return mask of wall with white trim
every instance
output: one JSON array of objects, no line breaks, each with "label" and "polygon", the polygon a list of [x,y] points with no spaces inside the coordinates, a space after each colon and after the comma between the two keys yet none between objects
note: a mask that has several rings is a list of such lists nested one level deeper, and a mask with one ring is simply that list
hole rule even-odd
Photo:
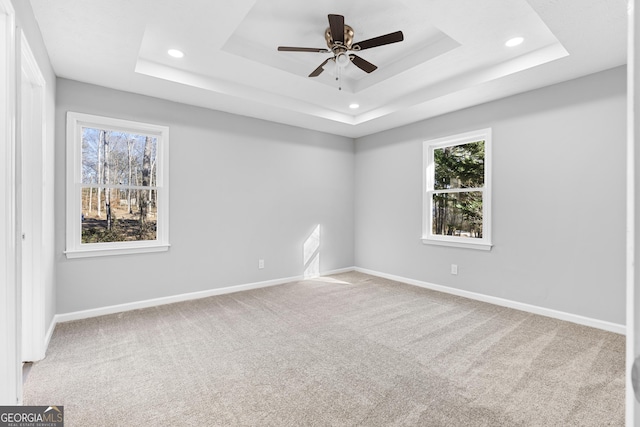
[{"label": "wall with white trim", "polygon": [[[305,270],[304,243],[320,224],[320,271],[327,271],[353,266],[353,198],[354,148],[352,139],[191,106],[58,78],[56,118],[56,203],[57,313],[69,313],[288,277],[302,276]],[[170,126],[170,247],[169,252],[67,260],[63,253],[65,245],[65,119],[67,110]],[[265,269],[258,269],[258,259],[265,259]]]},{"label": "wall with white trim", "polygon": [[[624,326],[625,67],[621,67],[355,140],[344,138],[60,79],[57,101],[56,237],[58,297],[57,313],[68,313],[226,287],[303,275],[302,245],[316,224],[322,224],[321,270],[325,271],[354,266],[364,269]],[[173,246],[168,253],[69,261],[62,254],[64,243],[64,114],[70,110],[164,124],[171,126],[171,238]],[[493,128],[493,249],[489,252],[424,245],[421,241],[422,141],[485,127]],[[457,277],[449,274],[452,262],[460,267]],[[266,259],[266,269],[257,270],[257,258]],[[203,214],[210,221],[197,224]]]},{"label": "wall with white trim", "polygon": [[[614,69],[441,116],[356,140],[355,203],[355,266],[388,274],[622,325],[625,321],[625,213],[626,69],[619,67]],[[487,127],[493,128],[493,248],[490,252],[425,245],[421,242],[422,188],[422,141]],[[450,275],[450,264],[458,264],[458,276]]]}]

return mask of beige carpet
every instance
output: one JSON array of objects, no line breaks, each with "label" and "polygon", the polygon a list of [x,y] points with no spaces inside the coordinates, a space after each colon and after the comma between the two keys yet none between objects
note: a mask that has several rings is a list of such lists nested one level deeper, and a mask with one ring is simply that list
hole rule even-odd
[{"label": "beige carpet", "polygon": [[624,424],[624,336],[439,293],[357,273],[346,274],[72,322],[57,325],[45,360],[34,364],[24,387],[25,405],[64,405],[66,426],[544,426],[603,426]]}]

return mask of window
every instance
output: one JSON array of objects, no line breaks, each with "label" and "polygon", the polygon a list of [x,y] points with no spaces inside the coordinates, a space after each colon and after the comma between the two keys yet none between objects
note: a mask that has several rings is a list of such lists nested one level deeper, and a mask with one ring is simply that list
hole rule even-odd
[{"label": "window", "polygon": [[487,250],[491,249],[490,221],[491,191],[490,174],[491,128],[423,142],[423,149],[425,177],[424,181],[423,208],[423,243]]},{"label": "window", "polygon": [[169,134],[168,127],[77,113],[67,112],[67,235],[66,254],[68,258],[165,251],[169,248],[168,235],[168,156]]}]

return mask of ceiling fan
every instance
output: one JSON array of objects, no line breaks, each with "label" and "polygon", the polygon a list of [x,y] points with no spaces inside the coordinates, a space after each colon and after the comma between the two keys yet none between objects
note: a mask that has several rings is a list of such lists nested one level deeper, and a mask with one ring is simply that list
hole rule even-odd
[{"label": "ceiling fan", "polygon": [[352,52],[357,52],[362,50],[398,42],[403,41],[403,35],[402,31],[398,31],[359,42],[355,43],[353,41],[354,31],[352,27],[344,24],[344,15],[328,14],[329,27],[325,30],[325,37],[328,48],[316,48],[290,47],[282,46],[278,47],[278,51],[293,52],[333,53],[333,57],[329,57],[312,72],[308,77],[317,77],[322,73],[326,64],[332,60],[339,66],[343,66],[351,62],[356,66],[366,72],[370,73],[377,69],[377,66],[363,59]]}]

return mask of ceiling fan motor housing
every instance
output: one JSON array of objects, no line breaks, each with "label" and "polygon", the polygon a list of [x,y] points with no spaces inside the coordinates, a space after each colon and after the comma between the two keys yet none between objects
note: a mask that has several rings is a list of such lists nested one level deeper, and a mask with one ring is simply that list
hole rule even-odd
[{"label": "ceiling fan motor housing", "polygon": [[353,42],[354,31],[353,28],[345,24],[344,27],[344,43],[336,42],[334,41],[332,36],[330,26],[325,31],[325,38],[328,46],[335,54],[351,49]]}]

